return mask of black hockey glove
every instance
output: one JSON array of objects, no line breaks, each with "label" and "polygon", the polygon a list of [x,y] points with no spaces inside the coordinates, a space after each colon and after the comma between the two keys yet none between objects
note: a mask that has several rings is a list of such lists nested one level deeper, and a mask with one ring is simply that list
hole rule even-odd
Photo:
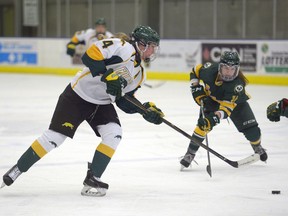
[{"label": "black hockey glove", "polygon": [[107,86],[107,90],[106,91],[107,93],[116,97],[116,100],[120,98],[122,95],[122,91],[127,85],[127,81],[122,77],[117,75],[116,72],[113,71],[113,69],[108,69],[103,75],[101,78],[101,81],[105,82]]},{"label": "black hockey glove", "polygon": [[147,112],[143,114],[143,118],[147,121],[151,123],[157,124],[161,124],[163,122],[162,117],[164,117],[164,113],[160,110],[162,109],[157,108],[155,104],[151,102],[146,102],[142,105],[147,109]]},{"label": "black hockey glove", "polygon": [[192,95],[195,102],[200,106],[202,98],[203,100],[205,96],[206,98],[207,96],[205,90],[204,92],[204,87],[202,85],[198,84],[199,85],[192,86],[192,85],[190,86]]},{"label": "black hockey glove", "polygon": [[72,58],[74,56],[76,47],[76,44],[72,42],[69,42],[67,45],[67,47],[66,54],[71,56]]},{"label": "black hockey glove", "polygon": [[219,123],[220,123],[220,120],[218,116],[212,112],[210,112],[210,113],[206,115],[204,119],[203,118],[201,115],[199,119],[198,120],[198,125],[201,130],[206,131],[211,131],[213,127]]},{"label": "black hockey glove", "polygon": [[270,121],[275,122],[281,121],[280,120],[280,116],[284,116],[288,117],[288,99],[284,98],[283,99],[273,103],[267,107],[267,117]]}]

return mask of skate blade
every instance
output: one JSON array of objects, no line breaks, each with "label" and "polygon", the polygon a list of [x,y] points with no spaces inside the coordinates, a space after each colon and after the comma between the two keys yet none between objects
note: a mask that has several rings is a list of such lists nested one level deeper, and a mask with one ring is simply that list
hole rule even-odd
[{"label": "skate blade", "polygon": [[93,188],[89,186],[84,186],[81,192],[81,195],[85,196],[100,197],[105,196],[106,194],[107,189],[101,188]]},{"label": "skate blade", "polygon": [[6,185],[3,181],[2,184],[0,188],[0,189],[6,186]]}]

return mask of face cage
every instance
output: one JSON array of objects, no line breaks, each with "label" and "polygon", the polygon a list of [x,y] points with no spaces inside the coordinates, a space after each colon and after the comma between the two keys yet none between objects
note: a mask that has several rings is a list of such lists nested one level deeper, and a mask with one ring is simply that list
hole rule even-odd
[{"label": "face cage", "polygon": [[[220,63],[218,68],[219,74],[221,78],[224,81],[228,81],[226,82],[232,81],[238,76],[240,67],[239,65],[229,65],[224,63]],[[231,75],[224,75],[222,69],[222,67],[225,67],[234,68],[234,73]]]},{"label": "face cage", "polygon": [[144,53],[145,53],[149,46],[153,46],[154,47],[154,51],[150,56],[149,58],[145,58],[144,60],[146,63],[154,61],[157,57],[159,50],[160,49],[158,45],[153,42],[149,42],[145,44],[143,42],[139,41],[140,44],[146,48],[143,50],[140,49],[137,41],[135,44],[136,44],[136,47],[142,57]]}]

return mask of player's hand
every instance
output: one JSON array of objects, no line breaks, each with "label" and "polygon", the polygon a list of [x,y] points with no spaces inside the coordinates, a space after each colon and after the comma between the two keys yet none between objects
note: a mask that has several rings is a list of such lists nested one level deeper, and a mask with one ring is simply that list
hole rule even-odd
[{"label": "player's hand", "polygon": [[220,123],[220,119],[219,118],[215,113],[211,112],[210,113],[206,115],[204,119],[203,118],[201,115],[199,119],[198,120],[198,125],[201,130],[206,131],[211,131],[215,125],[218,125],[216,124]]},{"label": "player's hand", "polygon": [[202,100],[206,97],[207,97],[205,90],[204,92],[204,87],[202,85],[198,84],[199,85],[192,86],[192,85],[190,86],[192,95],[195,102],[200,106],[201,102],[201,100]]},{"label": "player's hand", "polygon": [[164,113],[160,110],[162,109],[157,108],[155,104],[151,102],[147,102],[142,105],[147,109],[147,112],[143,114],[143,118],[149,122],[152,123],[157,124],[161,124],[163,122],[162,117],[164,117]]},{"label": "player's hand", "polygon": [[120,98],[122,95],[122,91],[127,85],[127,81],[122,77],[117,75],[113,70],[114,69],[108,69],[103,75],[101,78],[101,81],[105,82],[107,86],[107,90],[106,91],[107,93],[116,97],[116,100]]},{"label": "player's hand", "polygon": [[71,56],[72,58],[74,56],[75,52],[76,46],[73,42],[69,42],[67,45],[67,47],[66,54]]},{"label": "player's hand", "polygon": [[280,116],[286,116],[288,111],[287,106],[288,108],[288,99],[283,98],[283,99],[278,101],[271,104],[267,107],[267,117],[270,121],[275,122],[281,121],[280,120]]}]

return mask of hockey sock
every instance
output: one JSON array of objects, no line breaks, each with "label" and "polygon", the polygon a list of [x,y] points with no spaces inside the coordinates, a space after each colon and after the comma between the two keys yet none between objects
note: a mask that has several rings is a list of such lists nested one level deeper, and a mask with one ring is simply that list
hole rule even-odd
[{"label": "hockey sock", "polygon": [[91,168],[93,175],[100,178],[103,173],[108,165],[115,151],[115,150],[107,145],[100,143],[97,148],[92,161]]},{"label": "hockey sock", "polygon": [[27,149],[27,150],[20,158],[17,163],[17,165],[19,169],[21,172],[25,172],[34,164],[39,160],[40,160],[40,158],[37,154],[33,149],[31,146]]}]

